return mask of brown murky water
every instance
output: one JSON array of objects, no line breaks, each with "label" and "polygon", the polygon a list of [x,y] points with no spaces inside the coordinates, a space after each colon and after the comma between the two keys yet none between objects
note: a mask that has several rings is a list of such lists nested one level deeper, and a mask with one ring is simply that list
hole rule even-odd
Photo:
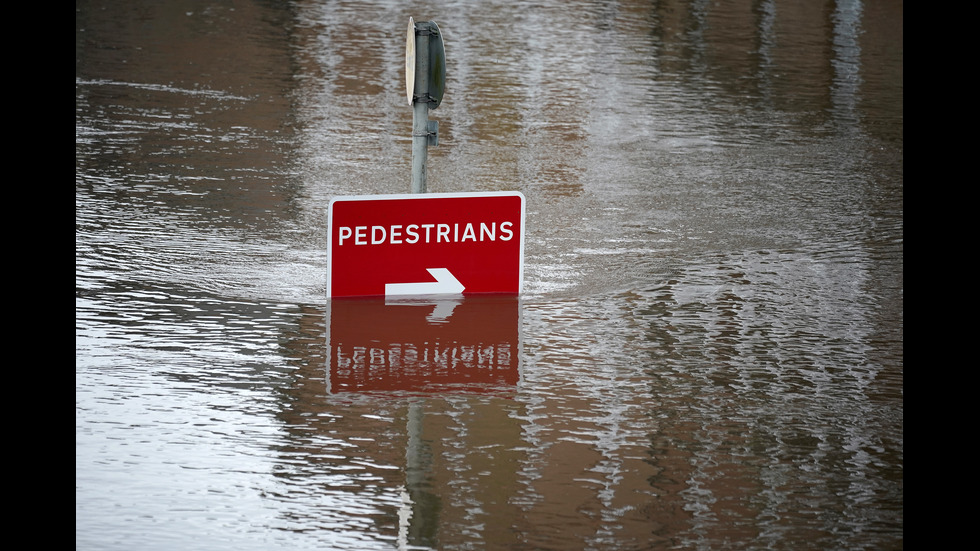
[{"label": "brown murky water", "polygon": [[[903,6],[901,2],[667,1],[415,2],[76,2],[76,549],[899,549],[903,547]],[[446,40],[448,86],[443,104],[429,116],[439,121],[439,146],[429,149],[429,192],[518,190],[528,198],[524,296],[390,304],[326,299],[326,205],[337,195],[407,193],[410,188],[412,114],[404,99],[404,34],[409,17],[437,21]]]}]

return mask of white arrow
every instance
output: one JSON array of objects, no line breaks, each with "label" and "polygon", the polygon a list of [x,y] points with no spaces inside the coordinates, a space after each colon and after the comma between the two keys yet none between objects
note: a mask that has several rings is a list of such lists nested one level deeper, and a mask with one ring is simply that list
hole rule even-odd
[{"label": "white arrow", "polygon": [[461,294],[465,288],[451,272],[445,268],[428,268],[427,271],[437,280],[433,282],[401,283],[393,283],[385,285],[385,296],[400,295],[420,295],[443,294]]}]

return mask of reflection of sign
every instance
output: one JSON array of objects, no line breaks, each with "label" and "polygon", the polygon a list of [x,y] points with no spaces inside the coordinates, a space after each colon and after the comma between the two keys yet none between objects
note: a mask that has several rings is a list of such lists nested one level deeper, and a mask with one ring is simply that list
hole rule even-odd
[{"label": "reflection of sign", "polygon": [[438,391],[495,392],[514,388],[520,380],[520,303],[516,296],[491,296],[398,300],[375,298],[332,299],[329,304],[328,337],[328,391],[333,393],[379,391],[433,392]]},{"label": "reflection of sign", "polygon": [[525,198],[519,191],[457,194],[419,194],[337,197],[330,202],[329,210],[327,295],[333,297],[498,293],[517,294],[521,291],[523,274]]}]

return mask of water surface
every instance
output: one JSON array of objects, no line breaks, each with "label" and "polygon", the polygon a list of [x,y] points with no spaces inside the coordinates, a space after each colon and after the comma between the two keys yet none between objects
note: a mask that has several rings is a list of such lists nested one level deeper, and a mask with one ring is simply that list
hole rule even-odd
[{"label": "water surface", "polygon": [[[901,2],[669,1],[418,2],[172,2],[153,4],[87,0],[76,4],[76,549],[899,549],[903,547],[903,6]],[[408,18],[437,21],[446,38],[448,85],[439,110],[439,147],[429,148],[429,192],[520,190],[528,199],[524,294],[518,299],[466,299],[430,304],[341,303],[325,299],[327,204],[337,195],[405,193],[411,189],[411,113],[404,96],[404,34]]]}]

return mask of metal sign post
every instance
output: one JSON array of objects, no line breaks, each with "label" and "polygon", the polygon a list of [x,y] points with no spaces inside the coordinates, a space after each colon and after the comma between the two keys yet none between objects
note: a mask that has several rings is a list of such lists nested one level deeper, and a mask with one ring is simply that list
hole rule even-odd
[{"label": "metal sign post", "polygon": [[445,88],[445,53],[442,35],[435,21],[417,22],[410,18],[408,28],[406,51],[406,91],[409,105],[413,106],[413,128],[412,193],[426,193],[427,146],[438,144],[438,122],[428,120],[428,109],[436,109],[441,103]]}]

